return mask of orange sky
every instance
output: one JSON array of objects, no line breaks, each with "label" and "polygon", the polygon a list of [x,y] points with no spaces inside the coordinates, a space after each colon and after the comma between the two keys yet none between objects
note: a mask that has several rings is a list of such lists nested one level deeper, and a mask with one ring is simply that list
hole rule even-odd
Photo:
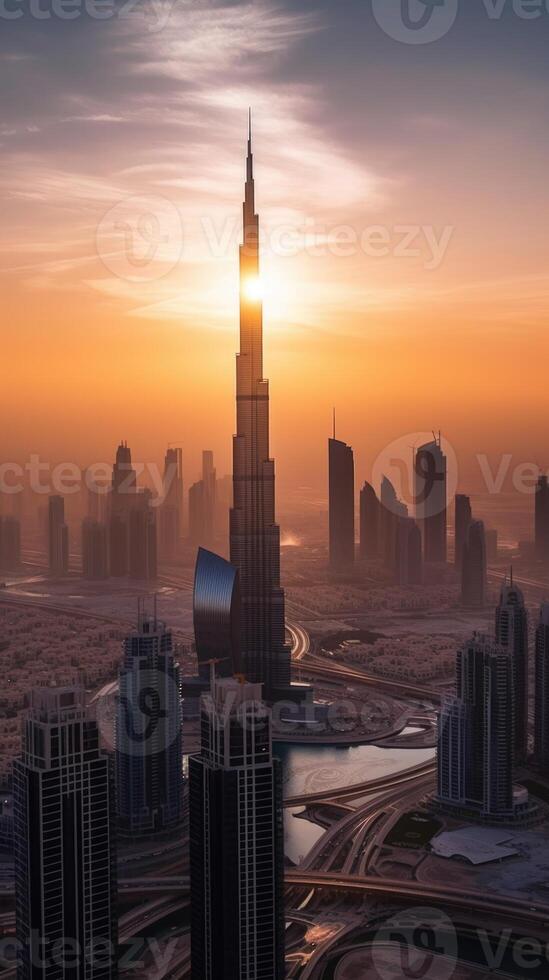
[{"label": "orange sky", "polygon": [[[326,40],[354,26],[337,22],[322,2],[316,15],[299,3],[260,3],[180,9],[159,32],[144,35],[142,24],[110,22],[97,49],[96,24],[87,24],[81,74],[70,89],[64,84],[58,34],[25,43],[13,34],[16,57],[3,63],[21,97],[16,119],[4,121],[0,140],[8,165],[0,180],[8,224],[1,251],[3,308],[2,456],[22,460],[32,451],[54,460],[111,460],[118,440],[127,439],[137,459],[160,459],[168,442],[182,442],[188,479],[196,478],[201,448],[214,448],[220,472],[229,471],[234,412],[234,354],[237,348],[237,249],[243,180],[246,106],[254,104],[257,200],[265,236],[263,261],[267,373],[271,380],[273,444],[281,485],[323,485],[332,405],[338,405],[338,434],[356,448],[358,479],[368,478],[374,458],[388,442],[408,432],[442,429],[458,454],[462,487],[478,478],[477,453],[502,454],[546,464],[548,245],[542,215],[546,200],[545,94],[533,84],[524,50],[495,51],[495,33],[465,66],[449,40],[413,52],[395,43],[368,58],[331,49]],[[401,254],[407,227],[417,254]]]}]

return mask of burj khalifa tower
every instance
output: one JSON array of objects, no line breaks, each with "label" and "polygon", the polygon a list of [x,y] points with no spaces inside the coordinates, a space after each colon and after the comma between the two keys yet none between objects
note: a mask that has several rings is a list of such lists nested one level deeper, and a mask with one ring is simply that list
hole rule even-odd
[{"label": "burj khalifa tower", "polygon": [[237,356],[236,390],[237,430],[233,440],[233,507],[230,514],[230,560],[239,571],[241,602],[241,653],[244,670],[249,681],[263,683],[264,698],[271,701],[288,695],[290,687],[290,650],[285,641],[285,610],[284,593],[280,586],[280,532],[275,520],[275,466],[269,455],[269,384],[263,374],[263,311],[259,275],[259,218],[255,211],[255,195],[250,113],[246,170],[245,198],[243,208],[243,242],[240,248],[240,351]]}]

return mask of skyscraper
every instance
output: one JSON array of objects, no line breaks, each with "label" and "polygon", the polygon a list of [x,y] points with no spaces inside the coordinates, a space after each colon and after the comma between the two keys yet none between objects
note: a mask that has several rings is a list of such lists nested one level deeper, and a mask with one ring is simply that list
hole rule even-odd
[{"label": "skyscraper", "polygon": [[384,475],[381,482],[380,497],[381,508],[380,515],[380,549],[384,562],[390,570],[394,570],[399,519],[408,517],[408,507],[399,499],[392,482]]},{"label": "skyscraper", "polygon": [[334,435],[329,441],[329,565],[334,572],[351,568],[355,559],[355,512],[354,489],[354,458],[352,448],[336,438],[334,422]]},{"label": "skyscraper", "polygon": [[440,435],[431,442],[419,448],[415,456],[414,481],[415,515],[422,532],[424,556],[425,562],[445,562],[447,557],[447,459],[442,450]]},{"label": "skyscraper", "polygon": [[263,683],[265,698],[269,700],[290,689],[290,651],[285,641],[285,614],[284,593],[280,586],[280,532],[275,520],[275,467],[269,453],[269,384],[263,375],[263,316],[259,275],[259,219],[256,213],[251,132],[250,126],[246,170],[245,198],[243,208],[243,243],[240,249],[240,352],[237,357],[236,399],[237,413],[237,431],[233,441],[233,505],[230,515],[230,561],[239,571],[242,610],[241,625],[243,668],[249,680]]},{"label": "skyscraper", "polygon": [[423,579],[423,561],[421,533],[417,524],[413,518],[405,517],[397,518],[394,563],[394,582],[403,587],[422,584]]},{"label": "skyscraper", "polygon": [[157,617],[146,615],[144,605],[140,602],[137,630],[125,638],[123,662],[119,672],[119,694],[116,722],[116,772],[118,820],[122,831],[134,835],[145,835],[174,828],[181,822],[183,785],[180,683],[179,670],[174,661],[172,634]]},{"label": "skyscraper", "polygon": [[510,820],[528,810],[528,793],[513,788],[513,745],[514,689],[513,660],[511,652],[496,645],[485,637],[476,635],[458,651],[456,697],[444,700],[439,717],[438,742],[438,798],[442,802],[492,820]]},{"label": "skyscraper", "polygon": [[455,499],[455,548],[454,563],[457,570],[461,570],[463,559],[463,553],[469,528],[472,521],[472,511],[470,498],[462,494],[456,494]]},{"label": "skyscraper", "polygon": [[202,696],[201,754],[190,759],[191,944],[192,943],[192,980],[284,980],[283,838],[282,821],[282,797],[280,763],[272,755],[270,711],[261,700],[261,686],[232,679],[212,680],[211,693]]},{"label": "skyscraper", "polygon": [[0,516],[0,568],[8,570],[14,570],[19,567],[21,560],[21,525],[19,519],[13,516],[8,515],[6,516]]},{"label": "skyscraper", "polygon": [[497,644],[511,653],[513,662],[514,684],[514,734],[515,760],[520,763],[526,759],[528,748],[528,688],[529,682],[528,659],[528,616],[521,590],[514,585],[511,571],[511,582],[502,586],[499,603],[496,609],[495,626],[495,638]]},{"label": "skyscraper", "polygon": [[535,497],[535,548],[536,558],[540,561],[549,562],[549,480],[547,475],[541,475],[538,480]]},{"label": "skyscraper", "polygon": [[189,539],[192,544],[207,548],[211,547],[215,538],[216,508],[216,472],[213,460],[213,453],[209,450],[204,450],[202,454],[202,479],[191,486],[189,492]]},{"label": "skyscraper", "polygon": [[549,773],[549,602],[544,602],[541,607],[536,633],[535,658],[535,757],[538,764],[545,773]]},{"label": "skyscraper", "polygon": [[472,521],[469,526],[463,552],[461,575],[462,586],[461,591],[462,602],[464,606],[481,608],[485,605],[487,588],[487,569],[484,525],[482,521]]},{"label": "skyscraper", "polygon": [[360,493],[360,558],[378,558],[380,546],[380,531],[381,505],[374,488],[366,481]]},{"label": "skyscraper", "polygon": [[128,520],[128,569],[130,577],[137,579],[154,580],[157,575],[157,549],[156,516],[152,506],[152,493],[147,489],[139,491],[134,495],[132,505],[129,511]]},{"label": "skyscraper", "polygon": [[131,452],[125,440],[117,447],[116,458],[113,468],[111,493],[109,503],[109,538],[110,566],[111,575],[118,577],[127,576],[129,569],[129,516],[137,490],[137,475],[132,465]]},{"label": "skyscraper", "polygon": [[210,664],[213,659],[218,661],[217,673],[221,677],[230,677],[241,670],[240,655],[240,612],[241,606],[238,570],[223,558],[200,547],[196,561],[193,598],[193,612],[195,643],[200,677],[204,680],[208,680],[210,675]]},{"label": "skyscraper", "polygon": [[88,517],[82,523],[82,567],[83,575],[86,579],[95,580],[104,579],[109,576],[109,535],[107,525]]},{"label": "skyscraper", "polygon": [[64,497],[57,495],[49,497],[48,516],[48,546],[49,570],[51,575],[66,575],[68,572],[69,550],[68,527],[65,522]]},{"label": "skyscraper", "polygon": [[459,697],[447,696],[443,698],[438,719],[437,760],[438,797],[441,801],[458,806],[465,806],[466,796],[467,749],[468,745],[467,731],[468,717],[468,707]]},{"label": "skyscraper", "polygon": [[469,716],[466,779],[466,800],[479,806],[486,814],[509,813],[513,812],[513,753],[514,677],[512,657],[509,651],[495,645],[484,636],[476,636],[458,652],[457,665],[457,694],[468,710]]},{"label": "skyscraper", "polygon": [[183,534],[183,483],[182,450],[178,448],[168,448],[165,457],[163,479],[163,498],[159,513],[159,539],[158,543],[159,551],[163,558],[172,559],[176,556],[178,543]]},{"label": "skyscraper", "polygon": [[116,914],[116,861],[113,813],[114,798],[109,759],[100,751],[98,727],[85,707],[85,692],[74,688],[41,688],[31,691],[30,708],[23,729],[22,756],[14,764],[14,818],[16,925],[20,956],[18,976],[21,980],[55,980],[70,976],[91,980],[109,980],[116,976],[117,919]]}]

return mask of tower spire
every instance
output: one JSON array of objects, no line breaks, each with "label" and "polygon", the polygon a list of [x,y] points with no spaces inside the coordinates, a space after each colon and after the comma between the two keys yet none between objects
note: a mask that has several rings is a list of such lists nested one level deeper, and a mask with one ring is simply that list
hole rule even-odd
[{"label": "tower spire", "polygon": [[252,110],[250,106],[248,113],[248,134],[247,157],[247,182],[253,182],[253,162],[252,139]]}]

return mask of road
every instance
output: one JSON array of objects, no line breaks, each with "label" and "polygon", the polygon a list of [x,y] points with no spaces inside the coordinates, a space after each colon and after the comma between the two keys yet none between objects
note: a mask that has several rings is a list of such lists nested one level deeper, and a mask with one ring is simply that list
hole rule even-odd
[{"label": "road", "polygon": [[339,679],[344,682],[360,683],[390,693],[396,693],[405,698],[436,703],[440,702],[441,694],[436,690],[403,681],[398,681],[369,674],[363,671],[335,662],[330,662],[325,659],[311,654],[302,664],[303,673],[328,679]]},{"label": "road", "polygon": [[436,765],[432,760],[399,772],[346,787],[338,787],[310,794],[304,794],[299,796],[284,798],[284,807],[292,807],[310,805],[322,802],[341,801],[347,801],[360,798],[364,796],[400,786],[404,788],[420,776],[433,775],[436,771]]},{"label": "road", "polygon": [[285,884],[308,888],[341,891],[352,894],[362,893],[377,896],[383,896],[400,901],[423,904],[433,902],[436,907],[449,907],[463,909],[481,914],[493,914],[499,916],[508,916],[515,921],[519,919],[531,925],[540,926],[546,929],[549,923],[549,906],[543,905],[532,906],[529,902],[480,892],[469,892],[447,886],[439,887],[424,883],[418,883],[371,876],[361,877],[333,872],[308,871],[301,869],[287,869],[285,873]]}]

